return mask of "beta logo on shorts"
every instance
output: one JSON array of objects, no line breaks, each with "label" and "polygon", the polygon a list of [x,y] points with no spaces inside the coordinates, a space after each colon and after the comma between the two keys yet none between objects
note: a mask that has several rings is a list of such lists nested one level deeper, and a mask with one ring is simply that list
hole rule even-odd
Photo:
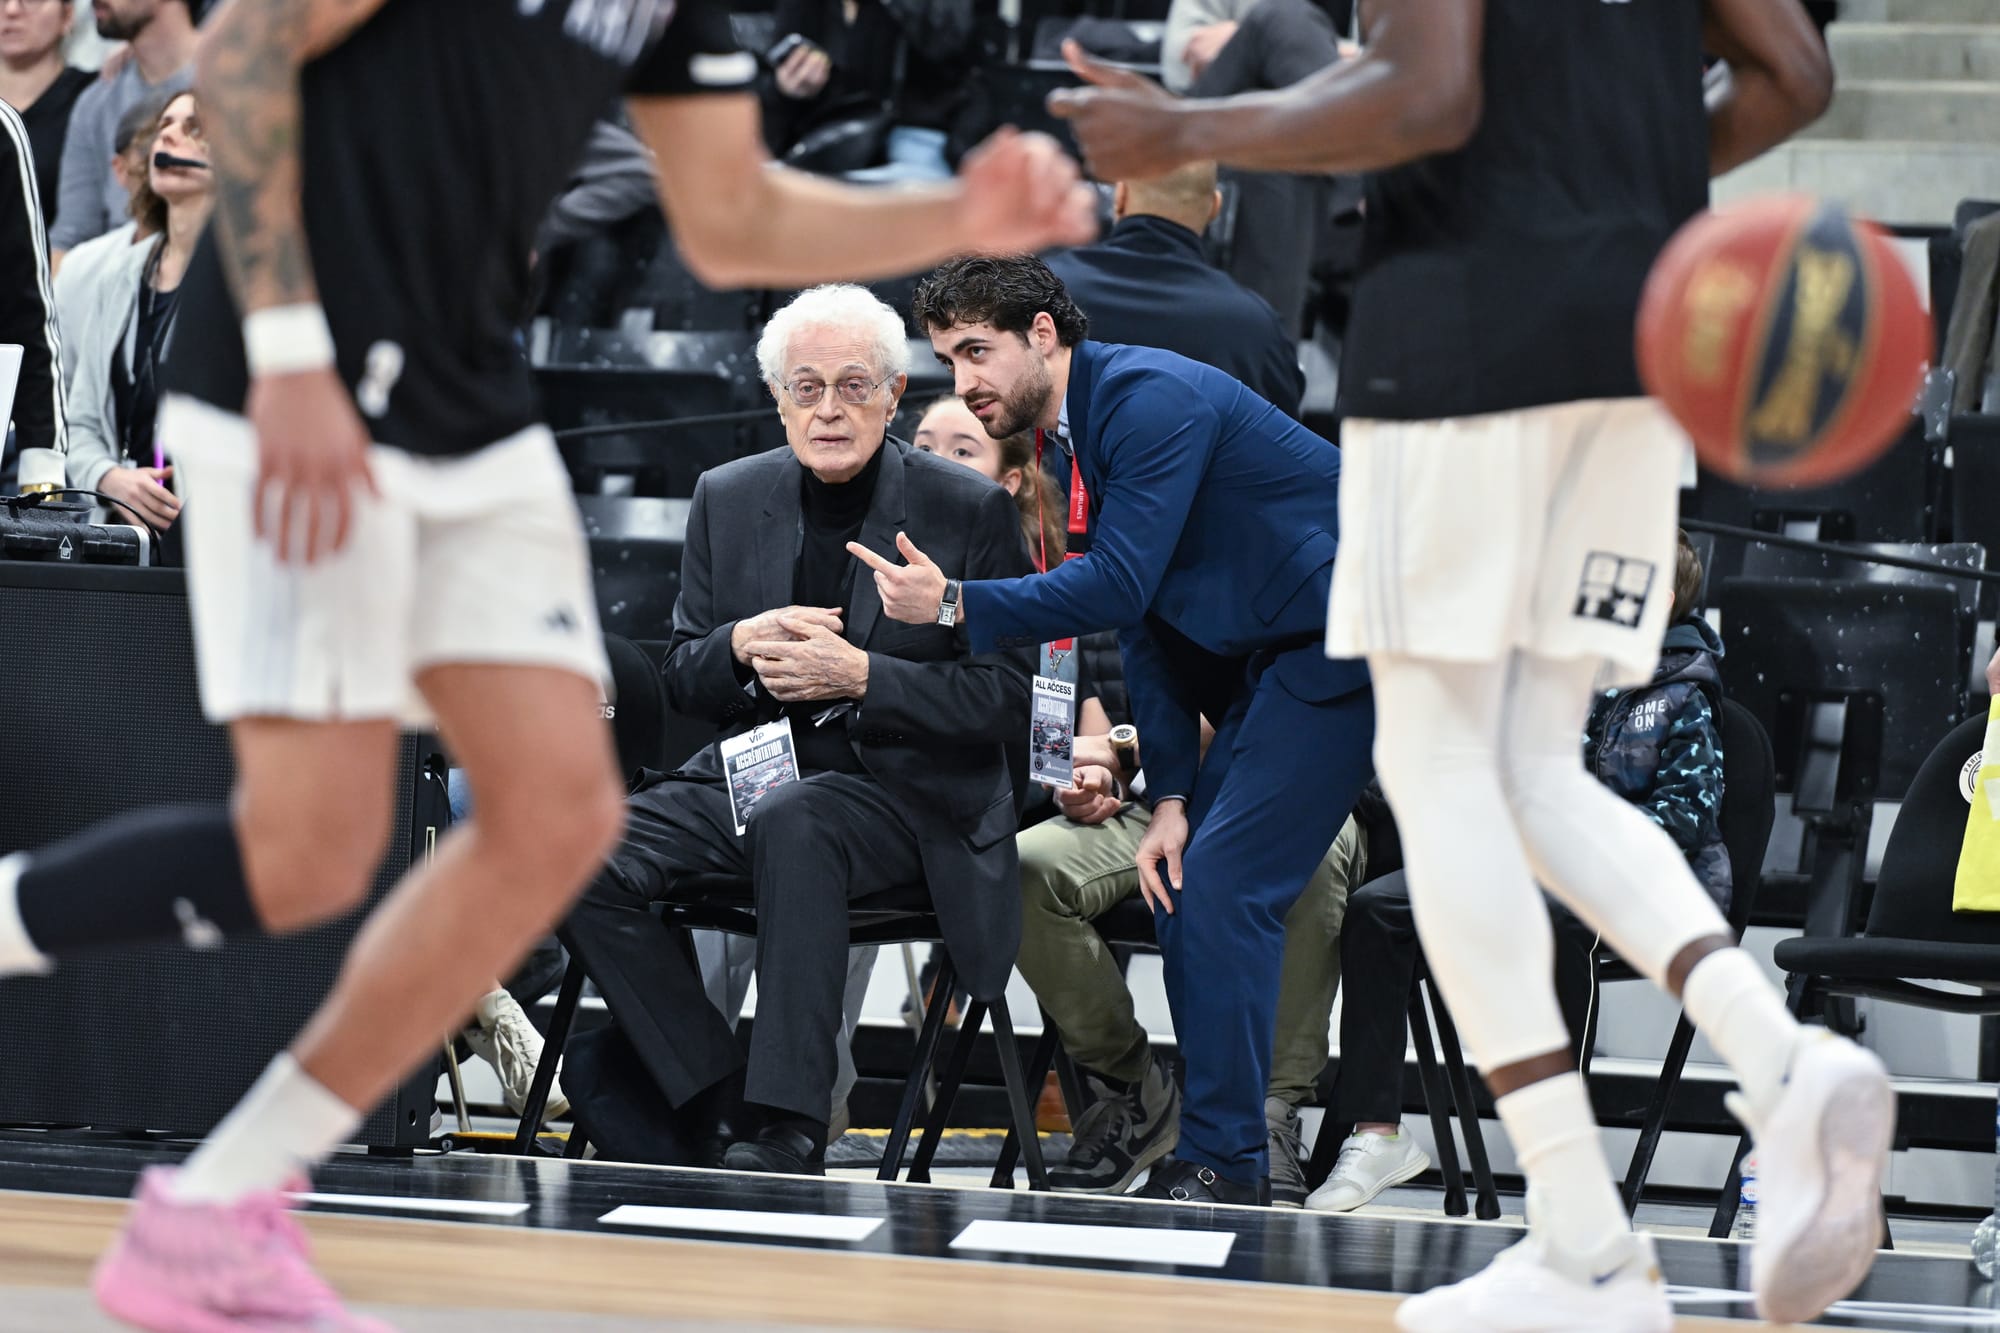
[{"label": "beta logo on shorts", "polygon": [[1656,574],[1654,563],[1601,552],[1591,552],[1586,559],[1572,614],[1579,618],[1600,620],[1635,628],[1641,621]]}]

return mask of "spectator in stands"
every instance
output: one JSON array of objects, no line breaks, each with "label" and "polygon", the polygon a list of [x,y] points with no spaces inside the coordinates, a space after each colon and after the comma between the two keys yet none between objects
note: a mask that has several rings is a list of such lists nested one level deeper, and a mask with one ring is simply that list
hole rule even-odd
[{"label": "spectator in stands", "polygon": [[54,280],[55,304],[65,344],[64,384],[66,392],[72,387],[77,369],[76,337],[86,321],[85,312],[94,307],[104,281],[118,281],[119,259],[156,233],[150,229],[158,210],[150,210],[146,219],[137,217],[132,207],[142,189],[148,189],[153,131],[171,95],[134,104],[120,119],[114,143],[118,152],[111,169],[127,190],[126,221],[112,230],[72,249]]},{"label": "spectator in stands", "polygon": [[[1200,98],[1287,87],[1341,58],[1344,51],[1338,35],[1352,23],[1353,0],[1332,0],[1325,6],[1310,0],[1172,0],[1164,49],[1163,74],[1168,87]],[[1272,303],[1289,334],[1301,333],[1308,278],[1318,242],[1334,214],[1338,191],[1328,177],[1230,170],[1225,177],[1239,187],[1238,222],[1230,275]]]},{"label": "spectator in stands", "polygon": [[110,167],[116,155],[115,134],[119,120],[131,106],[150,97],[182,91],[191,85],[196,35],[195,14],[188,0],[93,0],[98,31],[105,39],[127,42],[129,54],[116,65],[115,72],[82,91],[71,116],[62,155],[59,204],[48,242],[58,267],[67,251],[117,226],[124,213],[127,191]]},{"label": "spectator in stands", "polygon": [[577,328],[611,327],[617,321],[617,303],[630,279],[619,247],[593,249],[581,243],[616,233],[637,217],[659,224],[658,185],[651,153],[618,115],[609,115],[595,125],[567,188],[555,199],[538,232],[534,252],[538,295],[530,307],[544,309],[561,324]]},{"label": "spectator in stands", "polygon": [[978,116],[973,93],[973,10],[970,0],[778,0],[774,26],[782,47],[791,36],[801,38],[773,68],[772,95],[765,100],[765,126],[774,153],[783,157],[815,131],[849,121],[854,132],[840,134],[839,161],[800,161],[807,169],[842,168],[850,178],[886,181],[942,180],[948,178],[958,157],[985,129],[966,120]]},{"label": "spectator in stands", "polygon": [[[1586,763],[1600,781],[1645,811],[1673,837],[1704,887],[1726,912],[1732,893],[1731,870],[1720,826],[1723,774],[1719,724],[1721,639],[1696,613],[1703,577],[1701,562],[1683,532],[1672,593],[1678,617],[1667,631],[1655,676],[1645,687],[1604,693],[1593,705],[1584,736]],[[1310,1209],[1349,1212],[1430,1166],[1428,1157],[1400,1129],[1405,1041],[1403,1019],[1419,945],[1405,878],[1398,872],[1365,885],[1350,896],[1342,950],[1348,990],[1341,1026],[1341,1069],[1336,1097],[1322,1132],[1352,1125],[1331,1175],[1307,1202]],[[1571,1037],[1573,1057],[1583,1062],[1592,1033],[1597,937],[1564,906],[1547,900],[1555,935],[1555,976],[1559,1003]]]},{"label": "spectator in stands", "polygon": [[[961,632],[937,624],[909,628],[883,615],[874,585],[844,553],[849,540],[888,553],[905,534],[962,577],[1013,577],[1029,570],[1013,502],[1000,488],[886,436],[906,381],[909,349],[902,319],[863,288],[842,285],[808,290],[773,317],[760,340],[759,363],[786,430],[787,446],[708,471],[695,486],[665,682],[672,708],[716,723],[722,743],[765,723],[788,724],[799,776],[768,789],[738,832],[717,744],[632,796],[625,842],[570,916],[565,932],[651,1080],[686,1120],[715,1116],[740,1094],[763,1128],[727,1149],[724,1166],[753,1171],[822,1172],[847,964],[849,903],[933,910],[972,993],[991,997],[1003,989],[1018,946],[1018,865],[1012,844],[1028,726],[1029,653],[1017,650],[972,655]],[[677,935],[647,910],[689,873],[719,872],[750,881],[758,922],[758,1015],[742,1081],[742,1053]]]},{"label": "spectator in stands", "polygon": [[20,113],[30,142],[44,226],[53,222],[57,212],[59,171],[65,135],[76,102],[93,80],[92,72],[67,66],[63,50],[74,18],[73,0],[0,0],[0,99]]},{"label": "spectator in stands", "polygon": [[32,159],[27,132],[17,112],[0,103],[0,209],[0,290],[8,293],[0,311],[0,343],[19,344],[24,350],[13,406],[13,450],[0,449],[0,476],[10,494],[21,449],[66,450],[68,438],[60,379],[60,357],[44,230],[31,186]]},{"label": "spectator in stands", "polygon": [[1020,514],[1024,541],[1037,569],[1046,569],[1050,562],[1062,559],[1066,544],[1066,502],[1060,494],[1052,495],[1047,475],[1035,462],[1033,432],[1025,432],[994,441],[963,401],[955,395],[936,400],[925,412],[913,437],[914,448],[969,467],[1005,488],[1014,498]]},{"label": "spectator in stands", "polygon": [[[1179,1141],[1181,1100],[1170,1071],[1153,1054],[1124,979],[1093,922],[1139,893],[1138,850],[1151,819],[1140,774],[1126,774],[1105,738],[1113,719],[1103,702],[1106,676],[1123,686],[1115,653],[1092,653],[1086,638],[1079,691],[1089,691],[1075,748],[1077,788],[1055,793],[1063,817],[1036,824],[1017,838],[1022,867],[1023,933],[1018,965],[1075,1061],[1085,1072],[1097,1100],[1078,1118],[1068,1159],[1050,1171],[1056,1189],[1109,1194],[1126,1192],[1144,1171],[1169,1154]],[[1312,1098],[1326,1060],[1329,1019],[1340,978],[1340,936],[1347,895],[1365,876],[1366,844],[1351,818],[1285,919],[1285,944],[1278,990],[1274,1050],[1265,1103],[1272,1205],[1297,1208],[1306,1200],[1298,1108]]]},{"label": "spectator in stands", "polygon": [[1215,165],[1198,161],[1155,180],[1119,181],[1114,188],[1114,227],[1100,242],[1050,257],[1047,262],[1088,317],[1094,334],[1106,342],[1161,347],[1221,369],[1296,418],[1305,386],[1294,341],[1270,303],[1208,263],[1201,238],[1222,205]]},{"label": "spectator in stands", "polygon": [[[150,243],[130,246],[106,262],[109,269],[74,331],[77,366],[70,397],[75,426],[68,466],[70,485],[101,492],[136,511],[162,533],[179,517],[180,501],[167,485],[173,471],[157,453],[157,363],[173,325],[178,288],[213,205],[213,186],[195,93],[175,94],[162,112],[149,139],[146,185],[135,196],[133,211],[142,228],[157,234]],[[202,165],[160,165],[162,154]]]},{"label": "spectator in stands", "polygon": [[[1078,642],[1075,784],[1052,794],[1059,816],[1024,829],[1017,840],[1022,869],[1023,933],[1018,966],[1089,1080],[1096,1100],[1075,1126],[1069,1158],[1050,1172],[1054,1189],[1121,1194],[1178,1142],[1180,1097],[1169,1071],[1152,1058],[1149,1035],[1138,1023],[1125,978],[1092,923],[1140,892],[1136,855],[1150,820],[1140,773],[1127,773],[1107,741],[1113,727],[1133,722],[1115,633],[1087,635]],[[1300,1207],[1305,1195],[1298,1108],[1312,1096],[1327,1057],[1326,1035],[1339,977],[1339,934],[1347,891],[1364,878],[1365,845],[1351,820],[1287,918],[1274,1057],[1267,1100],[1273,1205]],[[917,447],[974,468],[1017,494],[1031,556],[1040,570],[1064,552],[1066,504],[1059,494],[1031,503],[1021,496],[1052,490],[1032,458],[1031,431],[994,442],[960,398],[950,397],[931,406],[916,431]]]}]

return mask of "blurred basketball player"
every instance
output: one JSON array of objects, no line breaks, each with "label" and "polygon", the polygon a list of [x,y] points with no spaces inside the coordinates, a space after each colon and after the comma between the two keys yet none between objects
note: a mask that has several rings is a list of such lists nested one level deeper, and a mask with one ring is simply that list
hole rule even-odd
[{"label": "blurred basketball player", "polygon": [[125,1232],[96,1275],[98,1297],[110,1312],[148,1329],[363,1330],[380,1326],[344,1311],[281,1216],[284,1187],[333,1147],[462,1020],[484,988],[553,925],[620,834],[623,804],[606,726],[594,721],[606,672],[583,539],[564,471],[513,338],[533,233],[609,98],[626,90],[637,130],[655,150],[664,203],[681,254],[711,286],[786,286],[907,271],[967,249],[1021,250],[1088,239],[1094,199],[1050,140],[1005,132],[972,154],[949,186],[873,193],[771,168],[761,146],[750,56],[736,51],[722,0],[231,0],[204,36],[198,72],[218,188],[217,224],[182,285],[162,430],[189,502],[190,585],[206,713],[231,725],[239,775],[234,809],[159,810],[108,823],[67,843],[0,863],[0,973],[38,970],[75,951],[176,934],[198,948],[236,931],[291,931],[344,913],[364,899],[389,834],[399,725],[434,720],[477,791],[477,816],[391,894],[360,933],[329,1002],[181,1170],[148,1172]]},{"label": "blurred basketball player", "polygon": [[[1594,682],[1606,664],[1633,681],[1651,671],[1668,614],[1682,439],[1640,389],[1631,348],[1638,295],[1655,256],[1679,225],[1706,205],[1706,181],[1777,144],[1821,113],[1832,90],[1826,51],[1796,0],[1363,0],[1364,53],[1283,92],[1178,104],[1144,81],[1072,56],[1094,89],[1054,96],[1101,177],[1153,176],[1188,158],[1264,170],[1370,171],[1367,245],[1340,377],[1345,433],[1340,552],[1331,600],[1329,653],[1368,658],[1377,695],[1377,766],[1402,828],[1417,920],[1430,965],[1490,1085],[1529,1182],[1529,1236],[1475,1277],[1406,1301],[1397,1321],[1413,1333],[1490,1329],[1651,1333],[1673,1317],[1647,1239],[1634,1235],[1615,1191],[1551,988],[1551,934],[1533,885],[1545,884],[1641,970],[1677,996],[1740,1078],[1739,1112],[1757,1135],[1763,1193],[1751,1275],[1759,1311],[1776,1320],[1810,1319],[1861,1281],[1880,1235],[1878,1190],[1895,1108],[1881,1064],[1844,1039],[1805,1036],[1660,829],[1584,773],[1577,744]],[[1703,52],[1726,58],[1733,76],[1712,107],[1703,105]]]}]

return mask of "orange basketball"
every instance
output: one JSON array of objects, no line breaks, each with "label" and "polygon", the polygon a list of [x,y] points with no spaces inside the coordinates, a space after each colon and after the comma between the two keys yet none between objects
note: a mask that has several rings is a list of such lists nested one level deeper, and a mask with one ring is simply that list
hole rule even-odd
[{"label": "orange basketball", "polygon": [[1637,356],[1643,382],[1691,434],[1701,465],[1732,480],[1753,486],[1822,485],[1847,477],[1877,459],[1909,422],[1931,344],[1931,325],[1913,280],[1885,233],[1832,203],[1785,195],[1701,215],[1684,226],[1661,254],[1644,289],[1637,328]]}]

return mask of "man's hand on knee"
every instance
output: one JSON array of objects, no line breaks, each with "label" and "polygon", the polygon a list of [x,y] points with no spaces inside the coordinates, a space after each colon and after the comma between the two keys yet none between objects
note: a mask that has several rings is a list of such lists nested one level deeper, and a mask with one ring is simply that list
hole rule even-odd
[{"label": "man's hand on knee", "polygon": [[[1176,798],[1159,801],[1135,855],[1142,895],[1151,907],[1172,914],[1176,911],[1170,891],[1177,894],[1182,886],[1182,857],[1189,835],[1184,802]],[[1164,860],[1167,873],[1163,882],[1158,863]]]}]

